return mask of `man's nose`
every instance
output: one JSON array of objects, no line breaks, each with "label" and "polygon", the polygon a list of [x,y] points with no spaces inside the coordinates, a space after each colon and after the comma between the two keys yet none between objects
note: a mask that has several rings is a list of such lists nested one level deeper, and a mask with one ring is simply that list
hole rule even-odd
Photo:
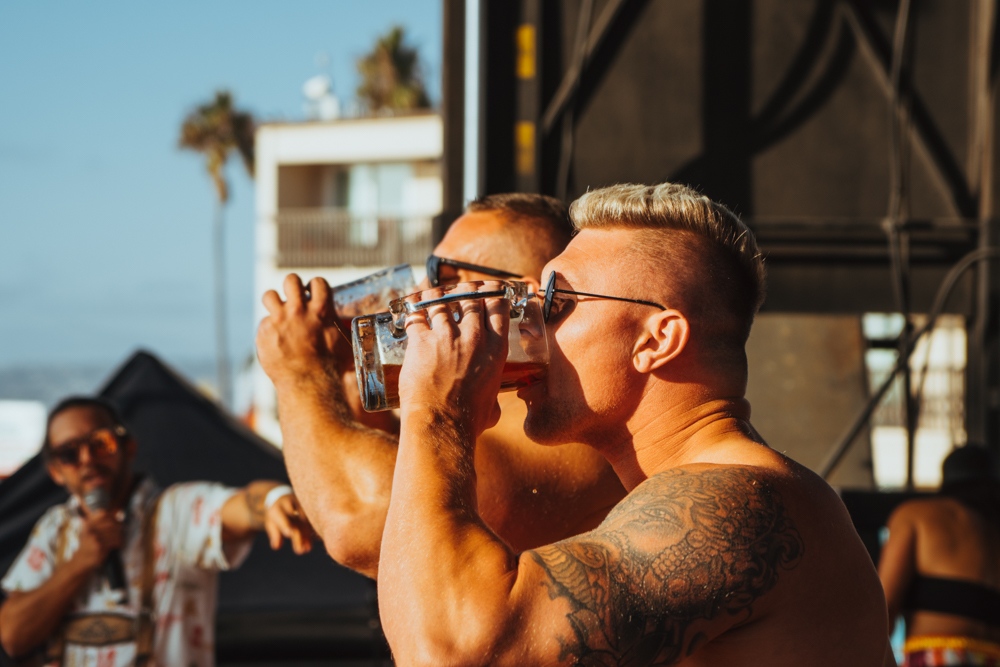
[{"label": "man's nose", "polygon": [[81,466],[89,464],[93,461],[93,458],[90,446],[91,445],[83,444],[79,446],[78,453],[78,464]]}]

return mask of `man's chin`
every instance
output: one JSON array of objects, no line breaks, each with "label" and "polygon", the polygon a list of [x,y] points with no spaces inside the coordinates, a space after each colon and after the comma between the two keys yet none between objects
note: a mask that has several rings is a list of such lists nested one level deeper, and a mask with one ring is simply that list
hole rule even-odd
[{"label": "man's chin", "polygon": [[110,473],[102,472],[95,472],[83,475],[80,481],[80,496],[84,495],[98,489],[102,489],[111,497],[114,484],[114,478]]},{"label": "man's chin", "polygon": [[566,424],[566,416],[558,400],[550,401],[548,385],[544,380],[520,388],[517,392],[517,396],[525,402],[527,410],[523,428],[526,436],[538,445],[554,446],[561,445],[571,441],[568,437],[568,428],[559,424]]},{"label": "man's chin", "polygon": [[539,445],[550,446],[563,444],[565,440],[560,433],[554,431],[550,426],[549,420],[545,419],[537,404],[533,405],[528,401],[528,411],[523,426],[525,435],[533,442]]}]

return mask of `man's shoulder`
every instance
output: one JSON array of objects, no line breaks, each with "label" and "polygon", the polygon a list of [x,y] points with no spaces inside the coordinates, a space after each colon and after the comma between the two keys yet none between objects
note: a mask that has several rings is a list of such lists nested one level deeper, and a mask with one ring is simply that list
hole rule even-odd
[{"label": "man's shoulder", "polygon": [[[820,623],[841,622],[883,633],[872,620],[885,619],[884,602],[874,569],[837,497],[821,479],[791,466],[697,464],[674,468],[655,474],[633,489],[596,530],[532,553],[534,560],[546,571],[550,596],[571,597],[584,608],[590,588],[578,582],[601,582],[622,617],[646,618],[647,626],[664,635],[710,638],[754,620],[770,620],[729,646],[729,651],[773,633],[779,641],[788,626],[797,626],[795,651],[806,656],[805,638]],[[686,638],[682,644],[690,651],[697,643]],[[850,582],[852,600],[844,601]],[[719,660],[720,665],[732,662],[731,657]]]},{"label": "man's shoulder", "polygon": [[890,527],[908,524],[916,524],[931,521],[947,520],[967,513],[968,509],[958,500],[944,496],[933,495],[926,497],[909,499],[901,503],[894,509],[887,522]]},{"label": "man's shoulder", "polygon": [[[765,604],[761,599],[802,562],[804,548],[799,529],[788,512],[773,473],[753,466],[703,465],[678,467],[656,474],[637,486],[594,531],[533,552],[534,561],[546,571],[550,596],[571,597],[584,608],[596,589],[605,590],[620,618],[642,618],[657,636],[717,635],[737,623],[744,623],[756,618]],[[685,650],[694,650],[691,638],[682,641]]]},{"label": "man's shoulder", "polygon": [[753,498],[768,505],[781,504],[782,494],[793,493],[810,482],[799,479],[797,475],[784,470],[752,465],[697,463],[670,468],[652,475],[632,490],[608,518],[619,513],[639,510],[650,503],[656,503],[658,499],[671,499],[686,500],[693,504],[721,504],[720,508],[731,506],[734,502],[745,501]]},{"label": "man's shoulder", "polygon": [[802,552],[802,540],[788,510],[784,492],[790,482],[778,471],[756,466],[736,465],[696,464],[677,467],[655,474],[638,486],[615,507],[602,525],[611,530],[638,531],[656,540],[655,533],[660,533],[663,540],[672,541],[683,535],[686,540],[692,535],[708,538],[721,551],[740,551],[749,543],[766,544],[780,543],[787,566],[797,560]]},{"label": "man's shoulder", "polygon": [[59,530],[68,521],[72,518],[74,511],[69,500],[55,505],[47,509],[35,524],[34,533],[51,532]]}]

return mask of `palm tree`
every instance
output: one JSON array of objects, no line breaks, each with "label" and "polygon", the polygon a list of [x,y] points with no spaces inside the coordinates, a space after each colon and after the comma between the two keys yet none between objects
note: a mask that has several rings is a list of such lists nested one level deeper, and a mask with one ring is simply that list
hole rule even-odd
[{"label": "palm tree", "polygon": [[238,152],[249,175],[253,178],[254,166],[254,119],[250,113],[236,109],[229,91],[219,90],[212,101],[197,107],[188,114],[182,123],[179,141],[179,148],[200,152],[205,156],[207,170],[216,190],[217,197],[213,228],[217,373],[220,399],[228,406],[231,401],[230,379],[226,324],[224,228],[224,211],[229,199],[229,189],[225,173],[226,164],[233,151]]},{"label": "palm tree", "polygon": [[386,34],[378,38],[372,52],[358,59],[357,66],[363,80],[357,90],[358,99],[372,113],[400,111],[428,108],[430,103],[423,81],[423,69],[417,48],[406,44],[405,28],[394,25]]}]

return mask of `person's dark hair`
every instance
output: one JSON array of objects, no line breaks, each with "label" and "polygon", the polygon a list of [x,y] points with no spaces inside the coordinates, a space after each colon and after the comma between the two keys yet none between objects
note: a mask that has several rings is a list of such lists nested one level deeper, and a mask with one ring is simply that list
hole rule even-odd
[{"label": "person's dark hair", "polygon": [[104,412],[114,424],[125,426],[116,407],[108,400],[100,397],[84,396],[71,396],[61,400],[52,408],[47,417],[44,441],[42,447],[42,456],[47,464],[50,460],[51,445],[50,434],[51,424],[58,415],[70,409],[83,408],[98,410]]},{"label": "person's dark hair", "polygon": [[573,229],[569,214],[568,208],[565,203],[553,197],[534,193],[504,193],[500,194],[484,195],[470,202],[466,207],[466,211],[471,213],[487,211],[494,211],[508,214],[513,217],[545,221],[555,230],[563,232],[567,237],[572,235]]},{"label": "person's dark hair", "polygon": [[559,200],[545,195],[526,193],[507,193],[482,196],[466,205],[466,214],[491,213],[504,220],[504,225],[482,240],[490,245],[489,254],[495,267],[540,279],[542,269],[546,263],[561,252],[572,238],[573,230],[567,206]]},{"label": "person's dark hair", "polygon": [[956,449],[946,457],[942,465],[942,482],[939,494],[956,500],[979,514],[1000,528],[1000,462],[996,453],[982,445],[970,444]]}]

